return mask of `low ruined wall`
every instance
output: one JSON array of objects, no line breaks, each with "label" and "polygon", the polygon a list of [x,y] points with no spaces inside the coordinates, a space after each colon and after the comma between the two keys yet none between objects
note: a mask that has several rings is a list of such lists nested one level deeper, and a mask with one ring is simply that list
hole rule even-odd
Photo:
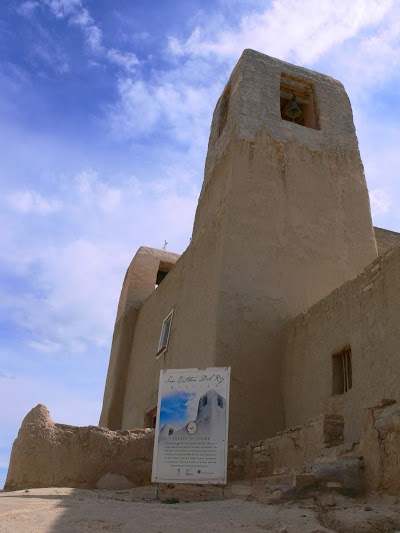
[{"label": "low ruined wall", "polygon": [[381,491],[393,494],[400,494],[400,404],[396,403],[392,400],[383,400],[379,406],[364,410],[363,433],[361,443],[361,450],[364,457],[366,468],[365,474],[366,486],[367,491]]},{"label": "low ruined wall", "polygon": [[[46,407],[39,404],[27,414],[13,446],[10,464],[5,489],[14,490],[32,487],[65,487],[111,489],[121,489],[150,484],[154,437],[154,432],[149,429],[141,429],[112,431],[94,426],[78,427],[54,423]],[[343,420],[341,416],[322,415],[304,425],[279,433],[275,437],[241,446],[230,446],[228,452],[228,480],[230,481],[269,476],[281,471],[293,471],[315,460],[324,448],[343,443]]]},{"label": "low ruined wall", "polygon": [[23,422],[17,438],[14,443],[5,488],[9,490],[15,490],[32,487],[49,487],[53,486],[83,488],[117,489],[134,487],[150,483],[154,433],[147,429],[112,431],[94,426],[84,427],[77,427],[53,423],[46,407],[39,405],[28,413]]},{"label": "low ruined wall", "polygon": [[270,476],[274,474],[294,471],[313,461],[319,457],[323,449],[343,444],[343,417],[335,415],[322,415],[311,420],[303,426],[298,426],[279,433],[275,436],[261,441],[250,443],[245,446],[231,446],[228,455],[228,476],[229,480],[247,479]]}]

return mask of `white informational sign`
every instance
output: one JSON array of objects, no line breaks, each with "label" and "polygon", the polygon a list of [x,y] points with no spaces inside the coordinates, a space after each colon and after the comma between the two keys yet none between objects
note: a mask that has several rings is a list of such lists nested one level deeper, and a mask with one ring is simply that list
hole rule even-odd
[{"label": "white informational sign", "polygon": [[187,369],[161,370],[159,388],[152,474],[152,481],[158,483],[204,483],[226,484],[229,401],[230,368],[209,368],[205,370]]}]

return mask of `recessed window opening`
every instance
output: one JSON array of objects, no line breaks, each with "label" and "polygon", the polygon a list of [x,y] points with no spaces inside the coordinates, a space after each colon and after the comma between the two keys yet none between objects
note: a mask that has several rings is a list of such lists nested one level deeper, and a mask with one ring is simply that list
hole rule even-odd
[{"label": "recessed window opening", "polygon": [[333,378],[333,395],[340,395],[345,393],[349,391],[352,387],[352,367],[351,348],[352,347],[348,346],[341,351],[341,352],[334,354],[332,358]]},{"label": "recessed window opening", "polygon": [[157,288],[165,278],[167,275],[172,269],[174,265],[173,263],[169,263],[164,261],[160,261],[159,267],[156,278],[155,288]]},{"label": "recessed window opening", "polygon": [[218,406],[222,408],[223,408],[223,401],[222,397],[218,395],[217,398]]},{"label": "recessed window opening", "polygon": [[219,108],[219,118],[218,137],[220,136],[226,124],[228,115],[229,100],[230,94],[230,85],[228,85],[224,91],[224,92],[221,97]]},{"label": "recessed window opening", "polygon": [[207,396],[204,396],[202,400],[202,407],[206,406],[207,404]]},{"label": "recessed window opening", "polygon": [[305,127],[315,129],[319,129],[318,119],[318,115],[316,107],[312,82],[298,78],[282,73],[280,88],[280,102],[281,118],[287,121],[294,122]]},{"label": "recessed window opening", "polygon": [[160,354],[167,349],[168,345],[171,327],[173,315],[173,309],[167,316],[164,320],[162,325],[159,343],[158,350],[156,355]]},{"label": "recessed window opening", "polygon": [[144,425],[144,427],[149,428],[153,428],[153,430],[156,426],[157,411],[157,407],[156,407],[151,410],[145,414]]}]

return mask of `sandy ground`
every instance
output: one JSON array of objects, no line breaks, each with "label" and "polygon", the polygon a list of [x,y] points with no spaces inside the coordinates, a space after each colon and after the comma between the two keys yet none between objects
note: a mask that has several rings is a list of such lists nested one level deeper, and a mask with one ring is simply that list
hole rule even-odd
[{"label": "sandy ground", "polygon": [[295,502],[264,504],[233,499],[229,500],[170,504],[154,500],[155,492],[153,486],[124,491],[97,491],[70,489],[32,489],[28,491],[0,492],[0,533],[15,533],[130,532],[178,533],[241,532],[261,533],[267,531],[285,533],[305,532],[310,533],[336,532],[345,533],[389,533],[400,532],[400,504],[392,497],[377,497],[366,500],[354,500],[339,496],[323,495],[317,498]]}]

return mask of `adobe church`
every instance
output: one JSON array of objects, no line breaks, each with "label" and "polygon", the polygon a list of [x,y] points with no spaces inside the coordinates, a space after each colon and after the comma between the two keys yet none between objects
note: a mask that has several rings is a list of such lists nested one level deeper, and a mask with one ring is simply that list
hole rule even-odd
[{"label": "adobe church", "polygon": [[386,398],[400,400],[400,259],[399,234],[372,227],[369,198],[348,96],[339,80],[286,63],[251,50],[244,50],[216,106],[211,126],[204,181],[198,204],[191,243],[182,255],[145,247],[139,249],[127,270],[119,301],[100,425],[113,430],[152,427],[155,419],[160,369],[231,367],[230,443],[239,444],[268,437],[322,413],[343,415],[345,441],[360,440],[362,410]]}]

